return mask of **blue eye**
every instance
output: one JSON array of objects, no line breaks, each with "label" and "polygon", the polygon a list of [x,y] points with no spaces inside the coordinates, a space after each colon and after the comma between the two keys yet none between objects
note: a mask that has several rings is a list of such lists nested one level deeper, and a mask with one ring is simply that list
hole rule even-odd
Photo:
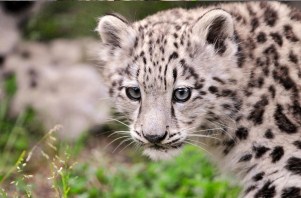
[{"label": "blue eye", "polygon": [[191,96],[191,92],[190,88],[178,88],[174,90],[173,95],[173,100],[176,102],[184,102],[188,101]]},{"label": "blue eye", "polygon": [[139,87],[127,87],[126,90],[126,94],[128,98],[132,100],[137,101],[141,99],[141,93]]}]

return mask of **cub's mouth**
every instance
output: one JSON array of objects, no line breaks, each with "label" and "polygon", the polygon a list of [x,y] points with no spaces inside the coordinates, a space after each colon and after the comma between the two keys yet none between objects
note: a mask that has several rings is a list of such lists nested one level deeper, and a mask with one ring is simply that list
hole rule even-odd
[{"label": "cub's mouth", "polygon": [[158,150],[162,150],[175,149],[181,148],[183,145],[183,143],[179,143],[175,145],[169,145],[153,144],[145,146],[146,148]]},{"label": "cub's mouth", "polygon": [[182,142],[175,145],[153,144],[147,144],[143,146],[144,148],[143,154],[149,157],[153,160],[168,160],[174,157],[179,154],[184,144],[183,142]]},{"label": "cub's mouth", "polygon": [[133,131],[132,130],[131,135],[134,141],[138,143],[138,144],[143,150],[143,154],[147,156],[153,160],[164,160],[169,159],[179,154],[182,148],[186,141],[186,135],[178,132],[172,134],[165,132],[165,134],[157,135],[149,135],[142,133],[144,132],[140,133],[137,131]]}]

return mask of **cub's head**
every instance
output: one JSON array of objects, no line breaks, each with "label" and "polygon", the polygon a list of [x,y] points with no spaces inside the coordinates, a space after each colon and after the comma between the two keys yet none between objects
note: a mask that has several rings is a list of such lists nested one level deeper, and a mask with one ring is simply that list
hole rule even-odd
[{"label": "cub's head", "polygon": [[238,82],[237,55],[238,48],[234,33],[234,28],[231,15],[220,9],[215,9],[203,13],[199,18],[175,20],[147,18],[140,22],[130,23],[120,16],[114,15],[107,15],[100,18],[97,30],[101,37],[102,43],[99,55],[102,74],[108,84],[111,96],[115,101],[117,109],[126,115],[131,123],[130,128],[132,139],[144,148],[144,153],[153,159],[164,159],[174,156],[185,143],[193,143],[189,138],[207,135],[217,131],[221,133],[227,129],[222,123],[227,123],[235,117],[239,109],[240,103],[236,96],[235,86]]}]

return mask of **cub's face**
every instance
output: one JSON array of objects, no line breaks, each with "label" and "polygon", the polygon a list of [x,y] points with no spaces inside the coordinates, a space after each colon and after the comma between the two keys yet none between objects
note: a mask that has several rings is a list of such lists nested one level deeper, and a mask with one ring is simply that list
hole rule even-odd
[{"label": "cub's face", "polygon": [[182,146],[186,143],[194,144],[190,138],[205,135],[210,135],[211,129],[222,129],[219,121],[229,122],[230,117],[234,117],[240,102],[236,97],[235,91],[231,89],[237,82],[236,76],[237,46],[234,39],[234,29],[231,16],[223,10],[216,9],[206,13],[201,17],[185,25],[178,24],[170,22],[152,23],[151,22],[130,24],[119,16],[109,15],[100,18],[97,30],[101,36],[102,42],[99,56],[103,75],[107,82],[110,89],[110,94],[115,101],[118,110],[126,115],[131,122],[130,131],[133,140],[144,148],[144,153],[153,159],[165,159],[176,155]]}]

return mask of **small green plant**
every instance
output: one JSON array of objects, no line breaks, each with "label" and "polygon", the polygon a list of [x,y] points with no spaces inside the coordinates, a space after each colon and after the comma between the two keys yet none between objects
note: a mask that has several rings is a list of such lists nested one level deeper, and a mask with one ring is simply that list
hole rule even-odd
[{"label": "small green plant", "polygon": [[143,197],[151,198],[162,197],[169,197],[182,198],[190,197],[213,198],[237,198],[240,191],[239,187],[217,176],[218,174],[215,168],[208,161],[201,151],[188,145],[184,150],[183,154],[174,160],[159,162],[153,162],[140,158],[137,163],[131,164],[124,164],[120,163],[112,164],[108,163],[103,160],[98,168],[92,167],[87,163],[79,163],[74,166],[69,176],[70,196],[97,197],[117,198]]},{"label": "small green plant", "polygon": [[67,198],[70,190],[70,186],[69,186],[68,182],[70,178],[70,173],[72,169],[72,165],[69,165],[70,155],[70,147],[66,146],[65,150],[62,156],[55,155],[55,157],[51,160],[50,171],[51,169],[52,176],[48,179],[52,180],[53,186],[52,184],[52,188],[56,191],[56,195],[59,197]]},{"label": "small green plant", "polygon": [[[56,139],[52,134],[60,128],[56,127],[43,136],[43,128],[36,118],[35,112],[29,108],[16,117],[17,118],[10,116],[9,111],[10,103],[17,89],[16,81],[16,77],[13,75],[6,79],[4,86],[5,92],[6,93],[5,97],[0,103],[0,151],[1,155],[0,166],[0,193],[1,197],[17,197],[21,196],[28,197],[33,197],[33,191],[36,186],[31,183],[35,175],[28,173],[34,171],[32,166],[37,166],[31,161],[36,161],[42,165],[44,165],[50,169],[48,174],[52,174],[53,178],[52,185],[53,189],[57,192],[57,197],[68,197],[68,193],[70,189],[67,184],[70,166],[68,161],[70,157],[69,151],[66,144],[56,145]],[[61,151],[64,151],[64,155],[61,156]],[[42,158],[46,159],[46,163]],[[7,189],[13,189],[8,191]]]}]

